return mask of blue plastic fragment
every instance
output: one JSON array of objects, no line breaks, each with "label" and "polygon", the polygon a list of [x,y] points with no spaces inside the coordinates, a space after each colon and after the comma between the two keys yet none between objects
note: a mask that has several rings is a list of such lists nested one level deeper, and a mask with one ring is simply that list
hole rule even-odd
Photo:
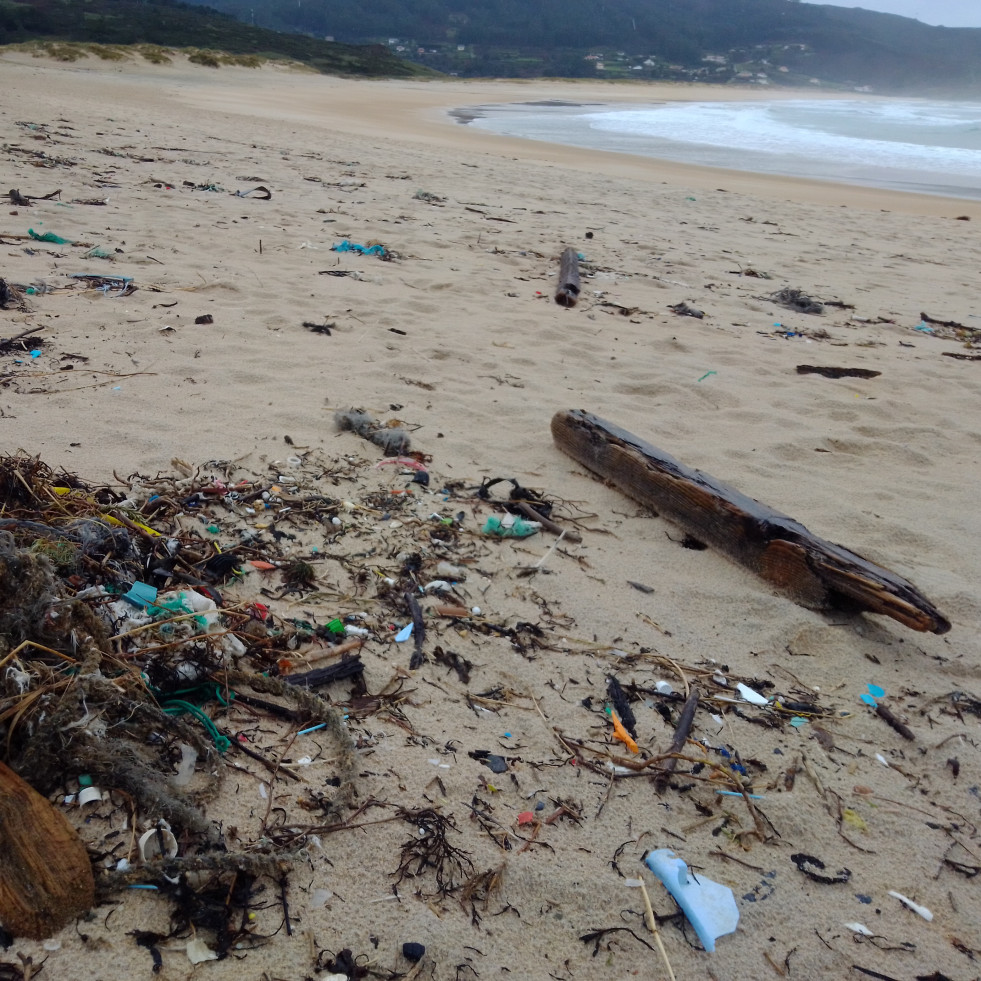
[{"label": "blue plastic fragment", "polygon": [[368,246],[351,242],[346,239],[336,245],[332,246],[332,250],[338,252],[355,252],[364,255],[375,255],[384,256],[386,252],[385,248],[379,244]]},{"label": "blue plastic fragment", "polygon": [[413,622],[410,622],[398,632],[395,637],[395,642],[400,643],[407,641],[412,635],[414,626]]},{"label": "blue plastic fragment", "polygon": [[137,608],[143,609],[156,603],[158,591],[155,586],[139,581],[135,581],[132,586],[122,597],[125,600]]},{"label": "blue plastic fragment", "polygon": [[739,912],[732,890],[700,875],[696,878],[690,874],[687,865],[669,849],[658,849],[649,853],[645,860],[648,867],[662,883],[678,904],[695,930],[706,952],[714,952],[716,938],[736,931],[739,919]]}]

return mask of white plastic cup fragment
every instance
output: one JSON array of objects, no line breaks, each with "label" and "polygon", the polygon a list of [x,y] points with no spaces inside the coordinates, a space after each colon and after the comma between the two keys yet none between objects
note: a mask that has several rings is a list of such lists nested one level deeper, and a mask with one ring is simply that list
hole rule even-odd
[{"label": "white plastic cup fragment", "polygon": [[81,789],[77,797],[78,803],[81,806],[102,801],[102,791],[98,788],[94,786],[89,786]]},{"label": "white plastic cup fragment", "polygon": [[141,835],[138,845],[141,858],[144,864],[157,860],[162,856],[166,858],[174,858],[178,852],[178,845],[175,837],[169,828],[161,827],[148,830]]}]

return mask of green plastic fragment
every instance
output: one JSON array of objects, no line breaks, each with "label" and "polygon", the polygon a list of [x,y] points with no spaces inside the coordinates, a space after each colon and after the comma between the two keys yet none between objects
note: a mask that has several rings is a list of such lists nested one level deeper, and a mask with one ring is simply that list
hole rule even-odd
[{"label": "green plastic fragment", "polygon": [[28,229],[28,233],[31,239],[40,242],[55,244],[72,244],[71,240],[62,237],[50,232],[39,234],[32,229]]},{"label": "green plastic fragment", "polygon": [[87,774],[83,774],[78,777],[79,787],[88,787],[93,786],[93,778]]}]

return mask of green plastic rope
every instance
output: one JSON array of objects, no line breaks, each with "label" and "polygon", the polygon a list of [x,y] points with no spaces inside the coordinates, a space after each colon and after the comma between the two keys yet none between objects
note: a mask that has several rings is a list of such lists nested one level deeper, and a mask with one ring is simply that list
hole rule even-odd
[{"label": "green plastic rope", "polygon": [[224,753],[232,746],[229,738],[220,732],[214,722],[198,707],[188,702],[178,699],[171,699],[161,705],[162,711],[170,715],[179,715],[185,713],[191,714],[203,725],[212,739],[216,748],[220,753]]}]

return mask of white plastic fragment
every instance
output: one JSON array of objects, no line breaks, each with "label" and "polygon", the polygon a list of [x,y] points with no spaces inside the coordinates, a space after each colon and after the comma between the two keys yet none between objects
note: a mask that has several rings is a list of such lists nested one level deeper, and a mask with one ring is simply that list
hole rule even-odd
[{"label": "white plastic fragment", "polygon": [[333,894],[331,890],[324,888],[316,888],[311,895],[310,904],[310,908],[315,909],[322,908],[332,898]]},{"label": "white plastic fragment", "polygon": [[154,861],[161,857],[172,858],[178,854],[178,842],[166,822],[161,821],[160,826],[149,829],[141,835],[138,844],[139,852],[144,864]]},{"label": "white plastic fragment", "polygon": [[350,625],[346,625],[344,628],[345,636],[350,637],[365,638],[369,637],[371,632],[369,628]]},{"label": "white plastic fragment", "polygon": [[177,774],[172,778],[172,782],[179,787],[184,787],[188,785],[193,777],[195,765],[198,757],[197,751],[191,746],[182,742],[179,746],[181,753],[181,760],[177,768]]},{"label": "white plastic fragment", "polygon": [[768,704],[768,699],[757,692],[748,686],[742,683],[737,683],[736,689],[742,698],[747,702],[757,705],[764,705]]},{"label": "white plastic fragment", "polygon": [[639,888],[643,884],[641,879],[636,879],[632,878],[628,878],[624,880],[623,885],[629,888]]},{"label": "white plastic fragment", "polygon": [[673,694],[674,690],[671,684],[664,680],[660,680],[655,683],[656,690],[661,694],[666,695]]},{"label": "white plastic fragment", "polygon": [[437,575],[450,579],[463,580],[466,578],[466,568],[446,561],[440,561],[437,565],[436,569]]},{"label": "white plastic fragment", "polygon": [[102,798],[102,791],[92,785],[81,789],[77,797],[78,802],[80,806],[84,806],[90,803],[97,802],[101,802]]},{"label": "white plastic fragment", "polygon": [[933,914],[929,909],[916,903],[907,897],[895,891],[889,891],[888,895],[898,900],[905,906],[912,911],[916,913],[929,922],[933,920]]},{"label": "white plastic fragment", "polygon": [[886,759],[880,754],[876,752],[875,757],[883,766],[890,767],[890,765]]},{"label": "white plastic fragment", "polygon": [[189,960],[192,964],[196,964],[204,962],[218,959],[217,953],[209,948],[204,940],[196,937],[188,941],[186,947],[186,953]]},{"label": "white plastic fragment", "polygon": [[843,924],[846,928],[856,933],[869,937],[874,936],[873,932],[861,923],[857,922]]}]

